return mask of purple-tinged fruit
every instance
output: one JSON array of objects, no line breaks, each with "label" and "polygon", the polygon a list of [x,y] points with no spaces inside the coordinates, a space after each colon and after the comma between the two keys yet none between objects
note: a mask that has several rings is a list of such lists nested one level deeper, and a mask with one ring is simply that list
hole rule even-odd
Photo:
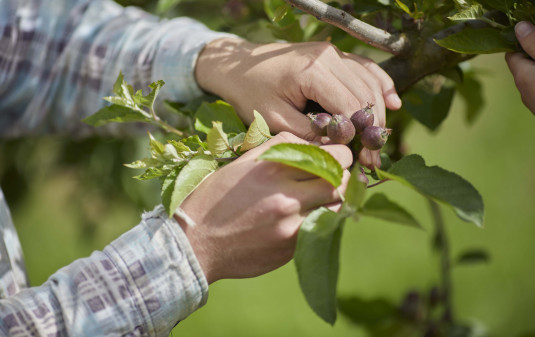
[{"label": "purple-tinged fruit", "polygon": [[348,144],[354,137],[356,133],[355,129],[350,119],[343,115],[333,115],[333,116],[327,128],[327,135],[330,139],[332,143],[339,144]]},{"label": "purple-tinged fruit", "polygon": [[311,121],[311,127],[314,132],[319,136],[324,136],[328,133],[326,129],[330,122],[332,118],[331,114],[325,113],[320,113],[312,114],[314,113],[310,113],[307,115]]},{"label": "purple-tinged fruit", "polygon": [[365,128],[361,136],[361,142],[363,146],[371,150],[377,150],[381,149],[386,142],[392,130],[390,129],[380,127],[376,126],[371,126],[366,128]]},{"label": "purple-tinged fruit", "polygon": [[374,115],[372,111],[373,103],[369,103],[366,107],[357,111],[351,116],[351,120],[358,134],[362,133],[366,127],[372,126],[374,122]]}]

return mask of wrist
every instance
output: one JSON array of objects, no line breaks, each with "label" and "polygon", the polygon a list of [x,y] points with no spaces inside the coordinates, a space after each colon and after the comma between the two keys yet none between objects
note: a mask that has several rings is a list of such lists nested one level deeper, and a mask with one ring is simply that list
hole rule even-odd
[{"label": "wrist", "polygon": [[196,259],[199,264],[208,284],[214,283],[217,279],[214,274],[213,269],[210,265],[209,251],[203,248],[203,240],[199,238],[198,231],[196,224],[193,219],[192,219],[180,208],[173,216],[181,228],[185,235],[192,249]]},{"label": "wrist", "polygon": [[242,39],[232,37],[228,38],[223,38],[212,41],[205,46],[199,55],[196,64],[194,72],[195,79],[199,87],[206,92],[225,98],[225,89],[232,80],[230,76],[233,69],[241,59],[241,54],[253,48],[254,44]]}]

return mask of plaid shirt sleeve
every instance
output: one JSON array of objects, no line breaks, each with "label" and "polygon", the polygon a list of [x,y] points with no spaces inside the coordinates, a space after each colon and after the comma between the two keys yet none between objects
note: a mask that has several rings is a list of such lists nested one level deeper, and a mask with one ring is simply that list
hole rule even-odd
[{"label": "plaid shirt sleeve", "polygon": [[38,287],[24,289],[16,294],[0,301],[0,335],[19,336],[167,336],[176,324],[205,303],[207,298],[208,286],[203,273],[181,228],[173,218],[169,219],[161,205],[153,211],[143,215],[141,223],[100,251],[94,252],[90,257],[78,260],[56,272],[48,281]]},{"label": "plaid shirt sleeve", "polygon": [[233,35],[211,31],[199,22],[186,18],[162,20],[134,7],[124,8],[110,0],[0,0],[0,136],[9,137],[50,132],[59,132],[80,135],[99,130],[82,124],[80,120],[96,111],[107,103],[101,98],[111,95],[113,84],[120,71],[125,75],[125,79],[137,89],[147,89],[149,83],[163,79],[166,83],[160,94],[160,98],[184,102],[200,95],[201,91],[194,80],[194,67],[198,54],[207,43],[216,39]]}]

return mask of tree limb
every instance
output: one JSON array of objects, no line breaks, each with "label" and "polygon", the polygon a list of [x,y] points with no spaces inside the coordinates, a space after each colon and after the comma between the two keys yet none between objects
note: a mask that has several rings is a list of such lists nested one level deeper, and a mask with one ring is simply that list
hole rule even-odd
[{"label": "tree limb", "polygon": [[318,0],[284,0],[289,4],[304,11],[305,12],[314,16],[319,20],[330,24],[343,30],[352,36],[370,45],[394,55],[401,55],[410,48],[409,40],[403,35],[393,35],[386,31],[373,26],[357,19],[345,11],[330,6]]}]

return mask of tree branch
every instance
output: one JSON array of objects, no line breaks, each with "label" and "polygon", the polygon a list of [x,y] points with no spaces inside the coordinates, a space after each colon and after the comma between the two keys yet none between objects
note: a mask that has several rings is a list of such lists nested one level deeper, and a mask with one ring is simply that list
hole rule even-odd
[{"label": "tree branch", "polygon": [[409,40],[403,35],[393,35],[384,30],[380,29],[355,18],[346,12],[328,5],[318,0],[284,0],[288,3],[295,7],[300,9],[305,12],[314,16],[319,20],[330,24],[343,30],[352,36],[370,45],[394,55],[401,55],[410,48]]}]

